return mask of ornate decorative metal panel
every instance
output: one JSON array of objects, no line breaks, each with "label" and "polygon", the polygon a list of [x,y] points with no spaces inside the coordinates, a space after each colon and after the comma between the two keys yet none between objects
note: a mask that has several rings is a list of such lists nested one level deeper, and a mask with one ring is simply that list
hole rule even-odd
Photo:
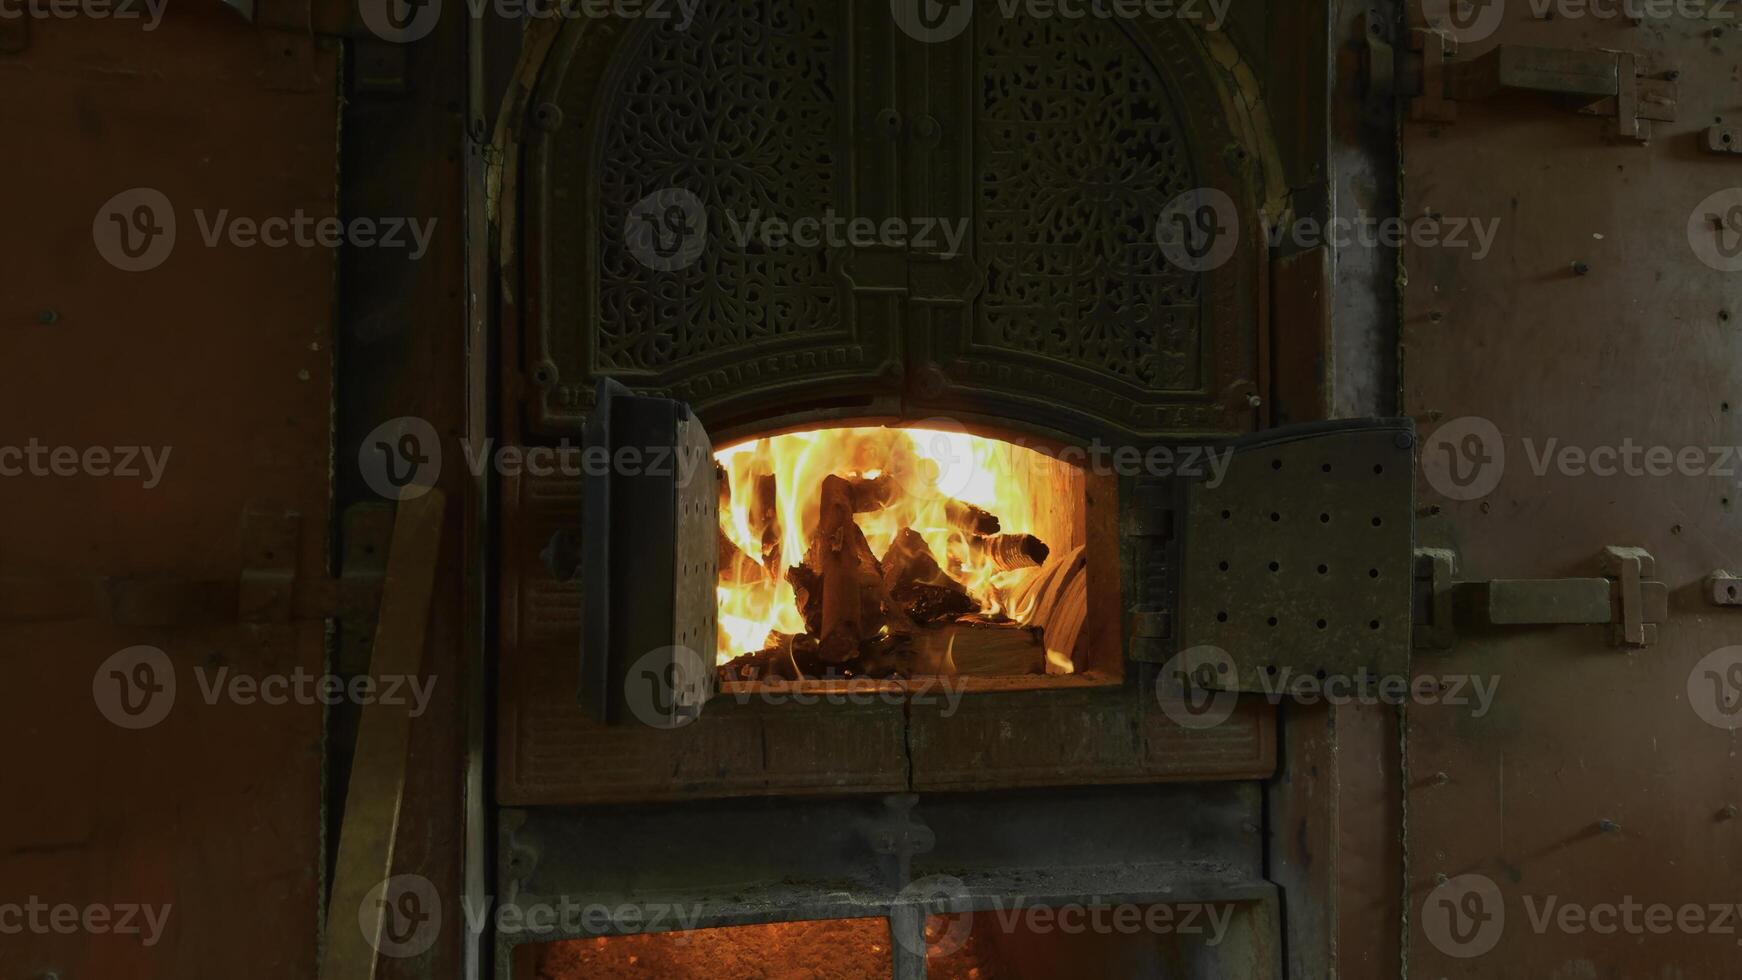
[{"label": "ornate decorative metal panel", "polygon": [[[535,325],[527,355],[536,419],[545,430],[576,431],[601,376],[687,401],[720,434],[791,414],[1015,419],[1066,434],[1146,437],[1247,431],[1254,420],[1259,236],[1242,234],[1233,260],[1207,272],[1176,269],[1157,242],[1157,225],[1172,200],[1198,187],[1222,190],[1250,217],[1249,157],[1223,116],[1224,94],[1190,25],[982,14],[959,36],[932,43],[897,26],[888,4],[800,0],[728,0],[699,7],[694,23],[583,21],[565,27],[531,113],[530,305]],[[841,232],[804,245],[765,233],[759,223],[868,219],[880,232],[867,241]],[[893,218],[904,223],[900,236],[880,231]]]},{"label": "ornate decorative metal panel", "polygon": [[963,403],[996,405],[996,412],[1089,418],[1073,428],[1138,435],[1244,431],[1250,427],[1255,361],[1255,266],[1241,250],[1222,268],[1192,272],[1167,261],[1156,228],[1171,202],[1198,188],[1217,188],[1244,205],[1249,194],[1234,175],[1246,161],[1219,112],[1220,99],[1189,30],[1166,24],[1137,27],[1099,18],[1067,18],[983,17],[945,57],[963,60],[975,88],[971,114],[957,129],[954,150],[970,163],[974,292],[954,297],[927,297],[919,346],[929,355],[917,373],[917,400],[944,410]]}]

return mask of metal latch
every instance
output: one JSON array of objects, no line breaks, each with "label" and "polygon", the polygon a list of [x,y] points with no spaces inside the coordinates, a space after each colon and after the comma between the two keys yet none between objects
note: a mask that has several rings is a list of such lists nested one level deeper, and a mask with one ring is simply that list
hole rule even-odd
[{"label": "metal latch", "polygon": [[1446,650],[1455,644],[1455,625],[1504,626],[1611,624],[1613,645],[1638,649],[1656,643],[1657,625],[1668,618],[1668,589],[1665,583],[1650,579],[1656,569],[1653,557],[1642,548],[1609,546],[1600,555],[1599,576],[1585,578],[1457,580],[1457,553],[1447,549],[1417,549],[1416,554],[1415,647]]},{"label": "metal latch", "polygon": [[1412,120],[1453,123],[1457,117],[1457,103],[1483,100],[1507,91],[1539,93],[1557,99],[1573,112],[1610,118],[1610,136],[1641,144],[1651,137],[1651,121],[1675,121],[1677,112],[1676,72],[1643,72],[1634,53],[1610,50],[1577,50],[1502,44],[1469,61],[1454,61],[1457,41],[1433,30],[1419,28],[1411,32],[1412,53],[1405,72]]}]

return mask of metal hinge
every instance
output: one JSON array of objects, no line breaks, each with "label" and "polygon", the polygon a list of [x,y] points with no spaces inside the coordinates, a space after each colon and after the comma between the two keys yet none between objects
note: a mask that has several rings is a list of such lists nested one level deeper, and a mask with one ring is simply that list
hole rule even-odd
[{"label": "metal hinge", "polygon": [[1590,624],[1611,624],[1613,645],[1639,649],[1657,642],[1657,626],[1668,617],[1668,589],[1666,583],[1650,580],[1656,569],[1653,557],[1642,548],[1609,546],[1600,555],[1599,575],[1588,578],[1457,580],[1457,553],[1447,549],[1417,549],[1414,645],[1419,648],[1448,649],[1455,644],[1457,626],[1493,627]]},{"label": "metal hinge", "polygon": [[1413,120],[1449,123],[1457,119],[1457,103],[1484,100],[1506,91],[1539,93],[1557,99],[1573,112],[1610,118],[1609,135],[1620,140],[1643,143],[1651,137],[1651,121],[1675,121],[1677,112],[1676,71],[1644,71],[1634,53],[1610,50],[1574,50],[1502,44],[1471,60],[1454,61],[1458,42],[1429,28],[1411,31],[1412,54],[1404,71],[1410,99],[1410,115]]}]

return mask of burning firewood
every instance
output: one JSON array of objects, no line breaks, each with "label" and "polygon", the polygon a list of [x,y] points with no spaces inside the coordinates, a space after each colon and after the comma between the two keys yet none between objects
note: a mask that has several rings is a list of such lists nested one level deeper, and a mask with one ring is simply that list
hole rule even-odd
[{"label": "burning firewood", "polygon": [[867,513],[883,509],[900,494],[899,484],[889,474],[883,474],[873,478],[859,477],[847,478],[852,500],[853,513]]},{"label": "burning firewood", "polygon": [[822,577],[822,593],[819,655],[827,663],[842,663],[857,656],[861,642],[875,635],[883,624],[882,581],[881,568],[853,517],[851,486],[846,479],[831,475],[822,482],[819,526],[812,548],[815,560],[806,559]]},{"label": "burning firewood", "polygon": [[970,550],[976,560],[989,562],[1000,571],[1009,571],[1024,568],[1038,567],[1044,564],[1049,554],[1049,547],[1038,538],[1029,534],[999,534],[972,538],[970,542]]},{"label": "burning firewood", "polygon": [[751,531],[761,542],[761,561],[766,569],[775,570],[781,567],[782,561],[781,551],[783,530],[779,521],[777,500],[778,484],[776,476],[772,473],[756,476],[752,485],[748,516],[748,523]]},{"label": "burning firewood", "polygon": [[718,545],[719,549],[718,572],[720,581],[732,585],[749,585],[764,581],[767,577],[767,571],[761,564],[744,553],[740,547],[720,528],[718,534]]},{"label": "burning firewood", "polygon": [[[881,474],[873,478],[857,477],[848,479],[855,513],[867,513],[883,509],[899,498],[902,492],[900,483],[890,474]],[[1001,522],[999,517],[977,506],[948,497],[944,502],[945,519],[951,525],[971,535],[994,535],[1001,531]]]},{"label": "burning firewood", "polygon": [[[780,534],[774,496],[774,475],[769,474],[754,478],[750,515],[751,530],[762,543],[762,555],[750,557],[726,534],[723,522],[719,536],[719,567],[721,581],[735,585],[752,584],[766,580],[772,570],[779,568]],[[715,468],[719,499],[719,512],[724,523],[731,507],[731,482],[729,472],[717,462]]]},{"label": "burning firewood", "polygon": [[980,607],[961,584],[948,576],[938,564],[923,537],[910,528],[903,528],[882,559],[884,587],[894,604],[916,623],[927,624],[979,611]]},{"label": "burning firewood", "polygon": [[972,535],[995,535],[1001,531],[1001,523],[999,517],[977,506],[949,498],[944,504],[946,518],[952,526]]},{"label": "burning firewood", "polygon": [[802,680],[809,676],[821,676],[827,668],[817,657],[817,640],[809,634],[795,635],[771,631],[765,641],[765,649],[737,657],[720,667],[719,674],[724,681],[746,681],[779,679],[791,681]]},{"label": "burning firewood", "polygon": [[789,567],[786,577],[794,592],[796,606],[805,624],[807,634],[813,636],[820,635],[822,608],[822,576],[807,563]]}]

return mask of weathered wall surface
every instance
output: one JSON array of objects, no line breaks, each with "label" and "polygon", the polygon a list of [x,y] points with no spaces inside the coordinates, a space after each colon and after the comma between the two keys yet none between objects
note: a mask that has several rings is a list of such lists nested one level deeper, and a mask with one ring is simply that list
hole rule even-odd
[{"label": "weathered wall surface", "polygon": [[[1649,14],[1637,23],[1555,3],[1542,18],[1527,4],[1494,2],[1465,10],[1459,62],[1503,44],[1637,52],[1643,79],[1677,78],[1680,110],[1643,145],[1605,138],[1611,122],[1527,93],[1457,103],[1457,121],[1404,124],[1404,215],[1497,225],[1490,249],[1413,239],[1405,248],[1404,407],[1424,429],[1421,545],[1457,548],[1463,579],[1589,576],[1605,545],[1643,546],[1671,591],[1671,610],[1653,645],[1632,652],[1612,646],[1606,626],[1517,627],[1461,636],[1453,654],[1417,653],[1417,674],[1468,674],[1500,685],[1491,711],[1455,704],[1410,708],[1407,735],[1410,975],[1423,977],[1714,978],[1735,975],[1737,940],[1706,906],[1738,900],[1739,823],[1729,817],[1742,796],[1731,717],[1739,693],[1733,656],[1707,657],[1742,638],[1742,615],[1705,601],[1701,578],[1738,562],[1737,469],[1718,447],[1737,445],[1742,386],[1734,251],[1742,165],[1696,148],[1702,132],[1735,113],[1736,60],[1742,37],[1728,5],[1696,5],[1707,17]],[[1692,450],[1693,468],[1660,468],[1647,449]]]},{"label": "weathered wall surface", "polygon": [[[0,56],[0,116],[6,136],[4,271],[0,273],[0,447],[44,447],[40,469],[15,456],[0,460],[0,583],[0,728],[8,749],[0,795],[0,902],[78,908],[82,928],[45,910],[0,940],[0,973],[8,977],[307,978],[314,976],[321,870],[322,707],[247,705],[225,695],[208,704],[202,681],[323,669],[323,623],[239,626],[235,612],[178,609],[179,600],[149,597],[117,616],[99,612],[89,598],[93,579],[132,576],[175,583],[238,583],[243,568],[291,562],[304,576],[326,574],[334,252],[328,248],[207,245],[201,223],[337,213],[337,49],[313,47],[290,75],[275,73],[260,33],[220,4],[177,7],[147,32],[144,20],[32,19],[27,50]],[[300,530],[271,545],[242,540],[243,514],[301,514]],[[119,651],[146,644],[167,659],[124,668],[125,684],[102,666]],[[156,477],[140,455],[137,476],[105,474],[139,446],[163,463]],[[134,913],[143,935],[115,935],[131,905],[153,906],[162,932]],[[144,271],[122,271],[103,255],[124,255],[117,215]],[[160,685],[173,673],[174,697],[139,684]],[[143,187],[160,197],[110,198]]]}]

